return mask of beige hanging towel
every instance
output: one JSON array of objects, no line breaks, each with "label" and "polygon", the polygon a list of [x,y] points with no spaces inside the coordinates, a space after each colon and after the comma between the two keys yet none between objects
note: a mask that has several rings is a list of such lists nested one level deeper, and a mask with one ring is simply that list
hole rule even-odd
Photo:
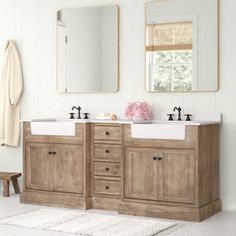
[{"label": "beige hanging towel", "polygon": [[22,89],[22,71],[20,58],[19,53],[13,40],[9,40],[7,43],[4,56],[4,63],[2,77],[0,87],[0,145],[5,145],[17,147],[19,143],[20,129],[20,120],[19,122],[20,114],[20,100]]}]

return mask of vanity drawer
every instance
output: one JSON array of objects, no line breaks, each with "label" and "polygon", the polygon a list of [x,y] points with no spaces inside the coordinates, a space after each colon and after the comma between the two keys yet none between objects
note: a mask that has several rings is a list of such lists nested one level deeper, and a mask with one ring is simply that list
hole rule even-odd
[{"label": "vanity drawer", "polygon": [[121,182],[117,181],[101,180],[94,180],[94,193],[101,194],[119,195],[121,195]]},{"label": "vanity drawer", "polygon": [[119,160],[121,159],[122,151],[121,145],[109,145],[99,144],[95,144],[94,147],[94,159],[104,159],[115,160]]},{"label": "vanity drawer", "polygon": [[118,163],[101,162],[94,162],[94,175],[105,176],[117,176],[115,177],[121,176],[121,165]]},{"label": "vanity drawer", "polygon": [[120,126],[104,126],[94,125],[94,140],[98,140],[119,141],[122,139],[122,130]]}]

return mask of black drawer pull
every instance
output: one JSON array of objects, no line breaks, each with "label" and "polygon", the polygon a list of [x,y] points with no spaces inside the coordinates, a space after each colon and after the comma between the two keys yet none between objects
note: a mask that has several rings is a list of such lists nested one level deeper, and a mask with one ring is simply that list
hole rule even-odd
[{"label": "black drawer pull", "polygon": [[107,135],[111,134],[107,131],[104,133]]},{"label": "black drawer pull", "polygon": [[105,153],[110,153],[110,151],[109,150],[105,150]]},{"label": "black drawer pull", "polygon": [[55,152],[49,151],[48,154],[51,155],[55,155],[57,153]]},{"label": "black drawer pull", "polygon": [[105,168],[106,171],[110,171],[109,170],[108,166],[107,168]]},{"label": "black drawer pull", "polygon": [[157,157],[153,157],[153,160],[157,160]]},{"label": "black drawer pull", "polygon": [[161,159],[162,161],[162,157],[158,157],[159,162]]},{"label": "black drawer pull", "polygon": [[109,186],[104,187],[108,190],[109,188]]}]

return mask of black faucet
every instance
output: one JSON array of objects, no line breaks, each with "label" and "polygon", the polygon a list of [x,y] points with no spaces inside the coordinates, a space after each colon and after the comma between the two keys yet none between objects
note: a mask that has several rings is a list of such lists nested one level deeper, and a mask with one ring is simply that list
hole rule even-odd
[{"label": "black faucet", "polygon": [[74,106],[72,107],[72,111],[75,109],[79,110],[78,111],[78,115],[77,119],[81,119],[81,113],[80,115],[81,109],[81,107],[79,105],[78,107]]},{"label": "black faucet", "polygon": [[178,121],[181,121],[181,109],[182,111],[181,107],[174,107],[173,111],[177,110],[178,112]]}]

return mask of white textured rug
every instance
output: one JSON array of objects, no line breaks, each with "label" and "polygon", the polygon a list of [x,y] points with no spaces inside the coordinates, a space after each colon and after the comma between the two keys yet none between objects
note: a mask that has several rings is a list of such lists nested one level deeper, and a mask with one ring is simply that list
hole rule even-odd
[{"label": "white textured rug", "polygon": [[170,222],[156,220],[150,219],[143,219],[131,217],[121,216],[116,216],[100,214],[96,214],[90,213],[83,211],[71,210],[67,210],[48,208],[43,208],[37,210],[26,213],[20,214],[15,216],[4,218],[0,220],[0,224],[4,224],[14,226],[26,227],[30,228],[48,230],[66,233],[72,233],[85,236],[152,236],[164,231],[176,225]]}]

